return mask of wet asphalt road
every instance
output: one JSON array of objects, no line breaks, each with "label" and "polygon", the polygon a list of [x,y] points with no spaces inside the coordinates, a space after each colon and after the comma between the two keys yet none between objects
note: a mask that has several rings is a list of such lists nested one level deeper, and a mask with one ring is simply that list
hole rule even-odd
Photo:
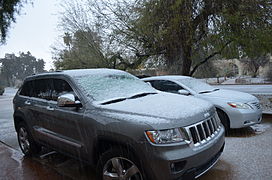
[{"label": "wet asphalt road", "polygon": [[[7,89],[5,95],[0,97],[0,141],[12,147],[13,151],[3,153],[0,145],[0,168],[2,163],[5,162],[4,168],[0,170],[0,179],[78,179],[83,180],[87,179],[91,180],[95,180],[95,174],[93,169],[85,164],[83,164],[78,161],[54,152],[44,149],[42,154],[40,156],[32,158],[25,158],[19,150],[15,131],[14,130],[12,119],[12,97],[15,92],[15,89]],[[272,116],[264,116],[262,123],[248,128],[232,130],[226,140],[226,144],[225,149],[217,164],[203,176],[198,179],[203,180],[238,180],[242,179],[257,180],[271,180],[272,174]],[[7,168],[11,166],[11,170]]]}]

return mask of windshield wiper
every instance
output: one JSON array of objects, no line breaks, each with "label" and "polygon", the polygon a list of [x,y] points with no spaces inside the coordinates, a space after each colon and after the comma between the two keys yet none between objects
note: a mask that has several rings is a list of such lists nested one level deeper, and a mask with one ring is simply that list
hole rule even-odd
[{"label": "windshield wiper", "polygon": [[153,93],[148,92],[150,93],[142,93],[134,95],[128,98],[129,99],[133,99],[137,98],[142,97],[153,94],[158,94],[153,92]]},{"label": "windshield wiper", "polygon": [[119,102],[123,101],[127,99],[133,99],[141,97],[152,94],[158,94],[156,93],[139,93],[141,94],[137,94],[128,98],[119,98],[111,100],[101,103],[101,105],[106,105]]},{"label": "windshield wiper", "polygon": [[126,100],[128,98],[119,98],[117,99],[116,99],[108,101],[101,103],[101,105],[105,105],[119,102]]},{"label": "windshield wiper", "polygon": [[199,94],[208,93],[212,92],[212,90],[206,90],[208,91],[203,91],[199,92]]},{"label": "windshield wiper", "polygon": [[200,94],[213,92],[218,90],[220,89],[214,89],[212,90],[202,91],[198,93]]}]

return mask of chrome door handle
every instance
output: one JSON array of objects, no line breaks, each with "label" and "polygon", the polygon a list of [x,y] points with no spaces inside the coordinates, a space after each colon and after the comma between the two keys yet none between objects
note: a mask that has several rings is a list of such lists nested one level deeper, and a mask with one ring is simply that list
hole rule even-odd
[{"label": "chrome door handle", "polygon": [[48,106],[45,108],[49,111],[54,111],[54,108],[53,108],[49,106]]},{"label": "chrome door handle", "polygon": [[25,101],[26,106],[27,105],[31,105],[31,102],[27,100],[28,101]]}]

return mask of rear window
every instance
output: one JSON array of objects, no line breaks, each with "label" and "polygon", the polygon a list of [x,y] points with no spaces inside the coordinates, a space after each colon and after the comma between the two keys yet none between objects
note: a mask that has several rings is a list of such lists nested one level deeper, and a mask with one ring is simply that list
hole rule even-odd
[{"label": "rear window", "polygon": [[52,84],[50,79],[37,79],[39,80],[34,80],[25,82],[23,85],[19,94],[23,96],[32,97],[40,98],[42,99],[51,100]]}]

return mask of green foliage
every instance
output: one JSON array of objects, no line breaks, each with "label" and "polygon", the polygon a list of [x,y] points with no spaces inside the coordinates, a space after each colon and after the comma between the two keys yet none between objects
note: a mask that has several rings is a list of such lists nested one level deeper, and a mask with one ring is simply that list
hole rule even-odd
[{"label": "green foliage", "polygon": [[33,56],[32,56],[30,52],[26,52],[28,53],[21,53],[17,56],[13,54],[6,54],[5,58],[1,59],[0,58],[1,67],[0,78],[4,85],[8,86],[12,86],[15,85],[15,81],[18,80],[22,80],[26,77],[32,74],[44,72],[44,60],[40,59],[37,59]]},{"label": "green foliage", "polygon": [[[136,21],[134,29],[140,29],[144,38],[144,42],[141,38],[143,48],[148,51],[152,51],[158,53],[163,52],[167,64],[171,66],[180,64],[178,73],[192,75],[196,67],[203,64],[216,55],[220,55],[229,58],[244,56],[254,57],[262,54],[271,52],[272,42],[271,36],[272,30],[272,22],[271,15],[272,11],[271,0],[219,0],[191,0],[187,1],[183,0],[171,0],[167,1],[161,0],[144,1],[138,9],[139,17]],[[204,49],[207,55],[198,60],[193,56]]]},{"label": "green foliage", "polygon": [[[78,27],[97,27],[99,37],[101,37],[101,51],[106,59],[111,59],[106,56],[110,54],[114,57],[119,57],[113,62],[125,66],[121,68],[137,68],[152,64],[163,66],[172,74],[193,75],[197,70],[201,66],[214,58],[229,58],[256,57],[271,52],[272,42],[272,17],[272,4],[271,0],[136,0],[132,1],[120,0],[109,1],[97,0],[86,0],[83,2],[77,0],[74,6],[69,5],[64,16],[68,29],[76,31]],[[86,6],[80,17],[76,7],[81,7]],[[86,23],[87,19],[91,21]]]},{"label": "green foliage", "polygon": [[56,53],[54,64],[57,69],[68,69],[89,68],[93,68],[106,67],[110,66],[107,60],[101,51],[100,43],[101,44],[100,40],[96,33],[90,30],[88,31],[82,31],[78,30],[72,35],[68,34],[70,33],[65,33],[64,37],[63,38],[65,46],[66,46],[65,49],[60,49],[62,50],[55,49]]},{"label": "green foliage", "polygon": [[20,9],[23,5],[25,3],[27,3],[27,0],[1,0],[0,3],[0,45],[5,42],[7,34],[8,29],[13,21],[14,23],[15,21],[15,15],[19,13]]}]

